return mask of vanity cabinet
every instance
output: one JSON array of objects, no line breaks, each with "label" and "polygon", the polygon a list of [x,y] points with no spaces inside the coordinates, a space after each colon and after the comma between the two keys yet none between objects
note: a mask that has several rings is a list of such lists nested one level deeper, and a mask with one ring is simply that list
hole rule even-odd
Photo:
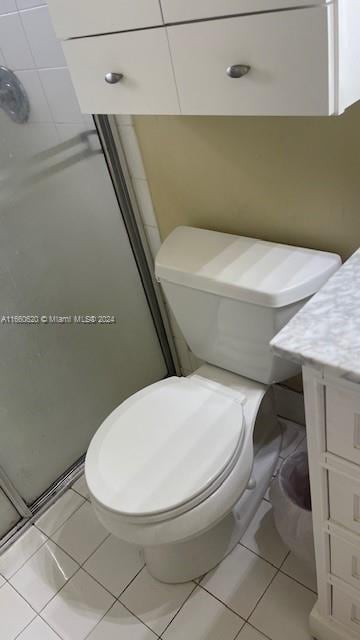
[{"label": "vanity cabinet", "polygon": [[105,0],[49,0],[49,6],[57,34],[63,41],[64,50],[82,110],[87,113],[108,113],[210,115],[329,115],[339,113],[360,98],[360,5],[358,0],[230,0]]},{"label": "vanity cabinet", "polygon": [[318,585],[318,600],[310,618],[312,634],[320,640],[355,640],[360,638],[360,448],[359,434],[360,385],[322,373],[306,365],[303,369],[312,502]]},{"label": "vanity cabinet", "polygon": [[307,435],[318,592],[318,599],[309,617],[312,636],[318,640],[359,640],[360,636],[360,358],[360,248],[347,261],[328,281],[323,287],[278,334],[271,342],[274,353],[302,365],[303,375]]}]

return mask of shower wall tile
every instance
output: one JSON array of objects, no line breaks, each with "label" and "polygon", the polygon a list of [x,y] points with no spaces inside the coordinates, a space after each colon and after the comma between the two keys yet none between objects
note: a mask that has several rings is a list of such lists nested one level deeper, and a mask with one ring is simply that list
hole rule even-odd
[{"label": "shower wall tile", "polygon": [[39,69],[40,78],[49,104],[53,119],[55,123],[79,123],[83,122],[82,116],[72,83],[68,69],[64,67],[63,68],[43,69]]},{"label": "shower wall tile", "polygon": [[13,70],[26,69],[35,68],[35,64],[31,52],[22,24],[20,17],[18,13],[10,13],[0,16],[0,37],[1,49],[5,60],[5,64]]},{"label": "shower wall tile", "polygon": [[0,15],[11,12],[15,12],[17,8],[16,5],[15,0],[0,0]]},{"label": "shower wall tile", "polygon": [[22,22],[34,59],[37,68],[50,68],[67,66],[60,42],[56,38],[47,6],[41,6],[36,8],[19,12]]},{"label": "shower wall tile", "polygon": [[29,122],[34,123],[48,123],[52,122],[52,116],[50,110],[37,70],[22,70],[17,72],[17,76],[22,83],[27,93],[31,107]]},{"label": "shower wall tile", "polygon": [[[5,140],[1,144],[8,149],[8,158],[13,159],[24,157],[55,145],[76,134],[95,128],[92,119],[81,114],[77,99],[67,67],[62,48],[55,35],[47,6],[46,0],[0,0],[0,65],[4,65],[15,71],[22,83],[28,95],[30,104],[30,115],[28,123],[20,127],[12,123],[6,118]],[[67,131],[65,125],[70,127]]]},{"label": "shower wall tile", "polygon": [[29,123],[20,126],[10,121],[9,120],[7,128],[7,135],[9,151],[13,161],[27,159],[42,151],[48,150],[59,143],[56,127],[53,123]]},{"label": "shower wall tile", "polygon": [[46,5],[46,0],[16,0],[18,10],[32,8],[37,6]]}]

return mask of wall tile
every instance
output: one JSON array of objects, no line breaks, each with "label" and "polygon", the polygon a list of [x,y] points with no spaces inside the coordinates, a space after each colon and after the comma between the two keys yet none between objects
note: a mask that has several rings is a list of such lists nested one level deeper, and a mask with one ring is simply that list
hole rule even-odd
[{"label": "wall tile", "polygon": [[[56,128],[58,132],[60,142],[64,142],[79,135],[87,130],[87,127],[82,123],[68,124],[64,124],[56,124]],[[80,145],[80,139],[79,142]]]},{"label": "wall tile", "polygon": [[50,123],[28,123],[24,125],[19,125],[8,120],[7,131],[7,138],[12,160],[14,161],[32,158],[35,154],[48,149],[58,144],[59,140],[55,125]]},{"label": "wall tile", "polygon": [[141,179],[133,179],[133,184],[136,197],[138,203],[142,218],[144,224],[152,226],[157,227],[157,222],[156,220],[150,193],[147,180]]},{"label": "wall tile", "polygon": [[146,180],[146,176],[136,134],[134,129],[132,126],[120,125],[119,129],[121,140],[123,146],[131,177],[135,179],[142,179]]},{"label": "wall tile", "polygon": [[44,67],[49,68],[66,66],[65,59],[60,42],[57,39],[52,24],[47,6],[43,6],[19,12],[29,44],[37,67],[39,68]]},{"label": "wall tile", "polygon": [[175,338],[176,351],[177,351],[180,362],[181,369],[185,375],[192,371],[192,367],[190,359],[190,355],[189,350],[186,343],[184,339]]},{"label": "wall tile", "polygon": [[30,104],[30,113],[29,122],[36,123],[42,122],[47,123],[52,122],[52,118],[49,106],[44,93],[37,70],[26,70],[22,71],[18,71],[17,76],[22,83],[28,96]]},{"label": "wall tile", "polygon": [[0,15],[11,12],[15,12],[17,9],[16,5],[15,0],[0,0]]},{"label": "wall tile", "polygon": [[55,69],[40,69],[39,74],[51,111],[55,123],[74,123],[83,121],[79,106],[71,80],[69,72],[67,68],[59,68]]},{"label": "wall tile", "polygon": [[13,70],[34,68],[34,62],[29,45],[26,38],[19,14],[15,13],[0,16],[0,37],[1,49],[7,66]]},{"label": "wall tile", "polygon": [[118,125],[129,125],[131,126],[133,122],[132,117],[131,115],[121,114],[123,115],[117,115],[116,118]]},{"label": "wall tile", "polygon": [[16,0],[17,6],[19,10],[32,8],[37,6],[44,5],[46,4],[46,0]]},{"label": "wall tile", "polygon": [[153,258],[155,259],[156,255],[159,250],[161,245],[161,241],[159,232],[157,227],[156,227],[145,225],[144,227],[145,231]]}]

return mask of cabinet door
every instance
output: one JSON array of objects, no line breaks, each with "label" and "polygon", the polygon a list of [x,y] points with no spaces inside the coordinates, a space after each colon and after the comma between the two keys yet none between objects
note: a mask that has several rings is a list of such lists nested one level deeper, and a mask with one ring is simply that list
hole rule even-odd
[{"label": "cabinet door", "polygon": [[[180,113],[166,33],[164,28],[139,31],[76,39],[65,41],[63,46],[81,108],[84,113],[107,114],[142,114]],[[106,83],[105,76],[109,73],[122,74],[122,78],[113,84]]]},{"label": "cabinet door", "polygon": [[265,11],[295,7],[299,7],[309,5],[319,5],[324,4],[327,0],[293,0],[196,0],[194,3],[189,0],[161,0],[162,9],[165,22],[179,22],[204,18],[231,15],[245,13],[252,13],[258,11]]},{"label": "cabinet door", "polygon": [[[332,8],[318,7],[304,10],[262,14],[167,27],[180,101],[180,106],[182,114],[263,115],[327,115],[334,111],[334,100],[333,53],[328,34]],[[250,66],[249,72],[241,77],[229,77],[229,68],[237,65]]]},{"label": "cabinet door", "polygon": [[64,39],[77,36],[90,35],[154,26],[162,24],[162,18],[159,0],[104,0],[100,1],[90,0],[47,0],[55,29],[58,37]]}]

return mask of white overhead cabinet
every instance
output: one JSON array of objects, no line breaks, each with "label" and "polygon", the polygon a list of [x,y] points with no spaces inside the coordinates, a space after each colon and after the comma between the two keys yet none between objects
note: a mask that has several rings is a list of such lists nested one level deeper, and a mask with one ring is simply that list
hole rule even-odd
[{"label": "white overhead cabinet", "polygon": [[331,115],[341,113],[360,97],[360,0],[195,0],[134,0],[48,0],[57,33],[63,40],[64,49],[82,110],[88,113],[180,114],[189,115]]},{"label": "white overhead cabinet", "polygon": [[168,23],[189,21],[214,17],[258,12],[301,7],[312,5],[324,5],[326,0],[223,0],[161,0],[161,6],[165,22]]},{"label": "white overhead cabinet", "polygon": [[181,114],[263,115],[326,114],[333,99],[334,88],[329,73],[330,66],[328,41],[330,9],[317,7],[302,11],[272,12],[219,20],[198,22],[168,28],[170,46],[179,96]]},{"label": "white overhead cabinet", "polygon": [[[180,113],[175,81],[170,57],[166,31],[162,29],[147,29],[137,31],[68,40],[62,43],[82,110],[86,113],[146,114],[171,113]],[[106,74],[114,74],[113,81]]]},{"label": "white overhead cabinet", "polygon": [[49,6],[57,36],[62,39],[127,30],[152,27],[163,23],[159,0],[50,0]]}]

